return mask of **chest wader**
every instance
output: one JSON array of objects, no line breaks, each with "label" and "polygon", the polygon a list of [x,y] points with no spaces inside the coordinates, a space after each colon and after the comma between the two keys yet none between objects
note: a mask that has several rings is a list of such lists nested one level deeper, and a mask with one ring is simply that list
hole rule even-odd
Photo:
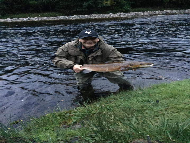
[{"label": "chest wader", "polygon": [[92,72],[86,73],[82,72],[78,73],[75,73],[75,78],[76,78],[79,91],[84,98],[87,98],[94,95],[94,91],[92,86],[91,84],[93,76],[97,73],[101,76],[102,76],[108,79],[111,83],[118,84],[119,88],[119,91],[128,90],[133,90],[134,88],[132,84],[124,78],[124,76],[122,72],[118,71],[114,72]]}]

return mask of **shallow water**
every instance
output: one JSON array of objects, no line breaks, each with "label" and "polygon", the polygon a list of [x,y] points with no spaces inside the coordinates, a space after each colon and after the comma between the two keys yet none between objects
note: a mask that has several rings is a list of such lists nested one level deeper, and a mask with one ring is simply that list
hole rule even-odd
[{"label": "shallow water", "polygon": [[[145,61],[154,62],[154,67],[124,72],[126,77],[134,84],[136,88],[143,88],[157,83],[168,82],[185,79],[190,77],[190,22],[190,15],[173,15],[165,16],[161,16],[157,16],[127,20],[109,21],[100,22],[64,24],[48,23],[49,24],[44,23],[15,25],[0,25],[0,121],[6,124],[11,121],[21,119],[25,119],[32,116],[39,116],[55,110],[66,110],[78,106],[78,102],[79,94],[77,88],[75,79],[72,70],[62,70],[56,67],[52,64],[51,59],[58,47],[76,38],[78,33],[85,28],[93,28],[102,36],[107,43],[112,45],[124,54],[127,60]],[[104,78],[100,78],[97,74],[92,83],[98,96],[107,91],[116,92],[119,86],[110,83]]]}]

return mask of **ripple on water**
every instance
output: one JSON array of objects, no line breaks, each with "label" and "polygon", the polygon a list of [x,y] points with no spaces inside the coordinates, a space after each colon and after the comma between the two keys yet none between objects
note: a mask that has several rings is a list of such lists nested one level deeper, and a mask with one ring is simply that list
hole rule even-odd
[{"label": "ripple on water", "polygon": [[[63,23],[58,25],[29,25],[25,27],[17,26],[10,27],[6,26],[0,27],[1,31],[0,40],[0,99],[1,103],[0,110],[1,111],[0,118],[1,122],[6,123],[11,114],[13,119],[17,119],[30,115],[30,116],[41,115],[45,113],[47,109],[54,110],[59,103],[60,108],[65,109],[75,107],[73,103],[77,100],[78,92],[75,78],[74,78],[72,70],[62,70],[52,65],[51,57],[56,52],[57,48],[70,41],[76,38],[78,33],[85,28],[92,28],[97,30],[98,34],[102,36],[107,43],[112,45],[124,54],[126,60],[147,61],[155,63],[153,67],[145,69],[140,69],[136,71],[126,71],[125,74],[126,78],[133,82],[136,87],[144,87],[154,83],[158,83],[184,79],[190,76],[189,56],[190,52],[189,48],[190,46],[190,15],[181,15],[173,16],[165,15],[142,18],[137,18],[129,20],[106,21],[102,22],[83,23],[67,24]],[[117,89],[117,86],[110,84],[106,80],[97,78],[98,76],[94,79],[93,84],[101,95],[101,88],[108,89]]]}]

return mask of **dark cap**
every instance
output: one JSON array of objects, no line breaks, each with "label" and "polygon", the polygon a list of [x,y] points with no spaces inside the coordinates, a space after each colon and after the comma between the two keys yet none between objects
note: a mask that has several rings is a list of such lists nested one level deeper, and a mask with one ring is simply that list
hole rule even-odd
[{"label": "dark cap", "polygon": [[87,38],[88,37],[92,37],[97,38],[98,36],[98,35],[95,31],[90,29],[88,29],[81,31],[79,34],[79,39]]}]

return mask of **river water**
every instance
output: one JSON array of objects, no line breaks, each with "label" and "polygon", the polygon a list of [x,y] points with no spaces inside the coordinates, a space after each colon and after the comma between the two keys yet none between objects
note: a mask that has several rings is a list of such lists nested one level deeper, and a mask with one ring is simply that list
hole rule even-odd
[{"label": "river water", "polygon": [[[74,23],[55,23],[57,22],[41,23],[13,24],[9,25],[5,24],[0,24],[0,122],[7,124],[12,121],[20,119],[23,120],[33,116],[37,117],[53,111],[62,110],[67,110],[78,106],[77,101],[79,97],[75,79],[72,70],[62,70],[56,67],[52,64],[51,59],[58,47],[76,38],[78,33],[85,28],[93,28],[102,36],[107,43],[112,45],[118,49],[125,56],[126,60],[144,61],[153,62],[154,66],[150,68],[143,69],[139,69],[135,71],[128,71],[124,72],[126,78],[134,84],[136,88],[142,88],[164,82],[169,82],[186,79],[190,77],[190,15],[162,15],[126,20]],[[109,91],[113,92],[117,91],[118,86],[110,83],[104,78],[100,78],[97,74],[92,83],[98,96],[102,95],[104,92]]]}]

